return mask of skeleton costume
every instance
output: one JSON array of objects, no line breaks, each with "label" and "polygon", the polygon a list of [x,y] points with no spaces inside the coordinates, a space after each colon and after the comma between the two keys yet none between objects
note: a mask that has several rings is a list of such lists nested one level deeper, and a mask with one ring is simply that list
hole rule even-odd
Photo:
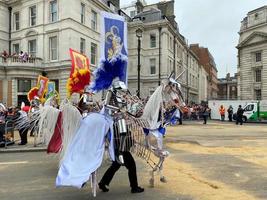
[{"label": "skeleton costume", "polygon": [[[166,178],[165,178],[162,173],[164,159],[169,155],[168,151],[164,150],[163,143],[163,137],[166,131],[166,126],[170,123],[174,116],[176,110],[185,105],[182,94],[180,85],[177,81],[178,79],[183,73],[176,78],[177,79],[172,78],[173,72],[167,80],[162,81],[162,83],[151,96],[148,101],[144,109],[143,114],[141,118],[145,119],[148,123],[150,125],[144,128],[144,132],[146,136],[146,148],[143,154],[136,154],[145,159],[152,169],[151,174],[150,184],[153,188],[154,184],[154,172],[159,171],[160,175],[160,182],[166,182]],[[159,159],[158,161],[153,160],[153,159],[150,155],[151,153]],[[156,143],[152,144],[156,139]]]}]

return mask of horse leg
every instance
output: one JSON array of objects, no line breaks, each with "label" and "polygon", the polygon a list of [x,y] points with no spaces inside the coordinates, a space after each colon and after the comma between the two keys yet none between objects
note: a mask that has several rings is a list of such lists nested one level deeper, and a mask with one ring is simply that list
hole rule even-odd
[{"label": "horse leg", "polygon": [[166,178],[163,174],[162,172],[163,170],[163,164],[165,159],[164,158],[164,157],[159,158],[161,159],[161,162],[159,167],[160,179],[161,182],[166,183],[167,182]]},{"label": "horse leg", "polygon": [[91,185],[93,196],[96,197],[96,193],[97,183],[96,171],[92,173],[91,176]]}]

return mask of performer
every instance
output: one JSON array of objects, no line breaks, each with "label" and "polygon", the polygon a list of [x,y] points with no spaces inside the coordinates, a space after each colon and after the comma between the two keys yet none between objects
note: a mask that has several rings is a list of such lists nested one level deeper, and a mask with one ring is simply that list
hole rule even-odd
[{"label": "performer", "polygon": [[[144,191],[144,188],[139,187],[138,184],[136,170],[136,165],[134,159],[129,151],[123,151],[122,154],[124,160],[124,164],[125,166],[128,170],[128,176],[132,193],[140,193]],[[107,170],[99,183],[99,187],[103,192],[107,192],[110,190],[105,186],[109,186],[109,185],[114,175],[119,169],[122,165],[122,163],[121,163],[116,160],[112,162],[112,164]],[[117,155],[119,154],[114,153]]]},{"label": "performer", "polygon": [[113,161],[111,166],[107,170],[99,183],[99,187],[104,193],[109,191],[108,187],[114,175],[119,169],[121,166],[125,166],[128,170],[128,176],[132,193],[140,193],[144,191],[144,189],[138,186],[137,176],[136,171],[136,165],[134,159],[131,154],[130,150],[133,144],[133,139],[131,133],[127,128],[123,114],[120,112],[116,113],[113,112],[117,110],[117,108],[123,110],[124,108],[127,109],[127,102],[122,102],[118,95],[118,90],[123,90],[127,91],[126,87],[124,83],[120,81],[116,81],[113,85],[113,91],[109,90],[107,96],[105,103],[105,107],[110,109],[113,113],[111,113],[114,119],[114,123],[113,127],[114,131],[114,137],[115,139],[110,142],[114,142],[115,158],[117,158]]}]

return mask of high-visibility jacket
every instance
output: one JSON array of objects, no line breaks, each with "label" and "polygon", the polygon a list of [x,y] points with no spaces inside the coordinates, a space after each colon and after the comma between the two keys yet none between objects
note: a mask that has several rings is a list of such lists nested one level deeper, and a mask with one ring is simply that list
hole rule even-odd
[{"label": "high-visibility jacket", "polygon": [[224,107],[220,107],[219,111],[220,113],[220,115],[225,115],[225,108]]}]

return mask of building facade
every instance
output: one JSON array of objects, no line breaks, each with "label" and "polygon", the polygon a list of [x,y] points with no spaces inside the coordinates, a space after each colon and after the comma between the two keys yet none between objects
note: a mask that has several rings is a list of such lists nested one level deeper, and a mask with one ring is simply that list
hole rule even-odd
[{"label": "building facade", "polygon": [[175,20],[174,9],[174,1],[166,1],[148,5],[143,1],[136,1],[136,2],[121,9],[132,18],[128,23],[128,41],[129,63],[128,75],[129,87],[134,93],[137,89],[137,80],[138,40],[136,34],[137,28],[142,30],[140,61],[141,65],[141,97],[145,97],[151,95],[161,81],[169,76],[173,72],[175,73],[176,77],[180,75],[179,79],[186,102],[191,103],[189,102],[199,103],[199,69],[198,58],[193,51],[190,51],[185,39],[179,32],[178,26]]},{"label": "building facade", "polygon": [[228,73],[225,78],[222,78],[218,79],[218,100],[237,100],[237,74],[234,74],[236,75],[232,77],[231,78],[230,73]]},{"label": "building facade", "polygon": [[238,65],[237,69],[238,73],[238,99],[243,100],[258,100],[267,99],[267,6],[265,6],[249,12],[246,16],[241,23],[241,28],[239,34],[240,35],[239,42],[237,47],[238,51]]},{"label": "building facade", "polygon": [[207,102],[208,100],[208,74],[204,68],[204,67],[199,64],[200,68],[199,66],[199,75],[198,73],[199,79],[199,84],[198,82],[199,88],[199,100],[197,100],[201,103],[202,102]]},{"label": "building facade", "polygon": [[[38,75],[42,74],[48,77],[52,81],[54,81],[62,99],[66,97],[66,83],[70,73],[71,64],[69,53],[69,48],[82,52],[90,58],[90,64],[93,69],[98,63],[100,51],[100,11],[117,12],[118,10],[119,1],[114,1],[84,0],[78,1],[56,0],[43,1],[37,0],[23,1],[25,0],[16,0],[10,1],[4,0],[0,0],[0,52],[7,51],[11,57],[0,59],[0,101],[5,103],[9,106],[14,106],[19,105],[21,101],[27,101],[27,93],[31,88],[35,86]],[[17,56],[20,51],[27,52],[30,58],[23,62]]]},{"label": "building facade", "polygon": [[197,55],[199,59],[199,63],[204,69],[207,72],[208,76],[208,80],[207,95],[207,100],[212,100],[217,99],[218,86],[217,85],[218,82],[217,77],[217,73],[218,71],[216,67],[215,61],[212,55],[209,51],[208,48],[200,47],[199,44],[191,44],[190,47],[191,50]]}]

